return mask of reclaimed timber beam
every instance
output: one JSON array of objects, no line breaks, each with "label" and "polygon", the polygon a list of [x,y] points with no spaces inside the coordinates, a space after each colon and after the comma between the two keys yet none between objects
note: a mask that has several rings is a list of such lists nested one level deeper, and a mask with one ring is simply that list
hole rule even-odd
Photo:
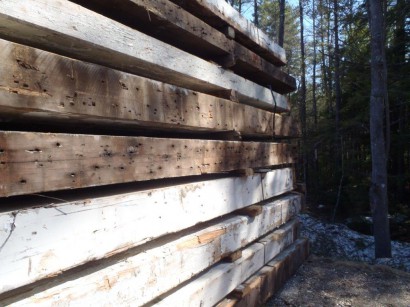
[{"label": "reclaimed timber beam", "polygon": [[[265,302],[274,294],[283,287],[286,282],[304,262],[308,256],[308,241],[305,239],[297,239],[295,243],[284,251],[267,265],[261,268],[261,269],[233,291],[223,300],[216,307],[236,307],[259,306]],[[290,271],[284,268],[292,262],[292,270]]]},{"label": "reclaimed timber beam", "polygon": [[[70,229],[72,233],[63,241],[59,233],[70,231],[62,226],[73,222],[68,213],[62,218],[56,213],[48,219],[60,220],[64,222],[59,225],[55,224],[51,229],[46,227],[51,223],[43,219],[31,219],[36,209],[27,210],[28,218],[24,212],[19,212],[15,222],[20,225],[15,231],[10,239],[9,246],[4,248],[0,278],[3,290],[10,290],[0,296],[0,303],[8,305],[12,300],[21,304],[43,301],[42,297],[54,297],[54,293],[60,293],[59,302],[68,302],[88,305],[89,300],[112,301],[120,292],[123,301],[116,301],[121,305],[128,301],[141,305],[170,290],[263,235],[282,225],[279,229],[291,233],[296,225],[294,221],[281,220],[281,207],[289,207],[295,197],[286,196],[266,204],[264,208],[265,214],[253,219],[241,216],[231,216],[180,236],[170,238],[150,247],[145,244],[138,249],[130,250],[133,246],[132,241],[145,228],[161,228],[167,220],[174,219],[173,224],[186,222],[184,218],[177,221],[171,211],[159,213],[163,216],[161,223],[156,223],[156,227],[149,227],[150,222],[145,220],[146,214],[140,214],[138,218],[138,226],[133,226],[137,231],[127,232],[131,226],[122,219],[114,221],[119,227],[108,229],[105,221],[97,225],[97,219],[102,219],[99,215],[91,220],[87,218],[87,223],[93,223],[95,228],[93,237],[80,225]],[[102,262],[90,271],[57,276],[70,267],[75,267],[85,263],[91,259],[98,260],[111,257],[120,250],[128,250],[119,262],[117,258],[109,262]],[[11,295],[9,291],[25,285],[34,293],[39,292],[36,296],[21,290],[21,296]],[[12,243],[28,236],[34,240],[27,249],[21,244]],[[95,216],[96,212],[85,214],[84,209],[77,209],[80,215],[72,218],[77,221],[86,215]],[[53,280],[47,280],[41,285],[34,286],[28,285],[49,276],[55,276]],[[128,236],[126,244],[115,243],[120,247],[111,251],[109,244],[123,240]],[[106,283],[112,284],[113,289],[105,288]],[[67,257],[67,246],[76,246],[70,250]],[[123,208],[124,216],[132,214]],[[102,250],[106,250],[102,255],[95,254]],[[35,289],[48,289],[44,293]],[[60,280],[57,286],[52,283]],[[144,212],[152,210],[146,208]],[[78,226],[82,231],[77,231]]]},{"label": "reclaimed timber beam", "polygon": [[273,41],[269,36],[244,17],[229,4],[227,2],[218,0],[170,0],[190,12],[192,14],[202,19],[215,28],[222,28],[228,25],[235,29],[235,40],[264,57],[276,65],[281,66],[286,64],[286,55],[284,49],[275,43]]},{"label": "reclaimed timber beam", "polygon": [[255,243],[243,250],[241,258],[232,263],[222,263],[215,266],[205,273],[196,278],[186,285],[176,291],[165,297],[161,297],[154,301],[156,306],[182,306],[180,307],[197,306],[210,307],[215,305],[237,286],[247,279],[264,265],[264,252],[263,245],[259,243]]},{"label": "reclaimed timber beam", "polygon": [[[176,47],[205,59],[214,61],[242,76],[263,86],[271,86],[274,91],[283,94],[296,90],[296,80],[255,53],[249,50],[209,25],[172,2],[160,0],[73,0],[72,1],[158,39]],[[233,27],[227,26],[228,32],[234,31]]]},{"label": "reclaimed timber beam", "polygon": [[41,0],[29,0],[17,2],[13,0],[2,0],[0,6],[0,37],[19,42],[72,57],[114,68],[124,71],[210,94],[223,90],[236,90],[241,102],[269,110],[273,110],[276,101],[277,111],[289,109],[287,98],[268,89],[245,79],[212,63],[206,61],[110,19],[69,1]]},{"label": "reclaimed timber beam", "polygon": [[[286,280],[291,276],[300,265],[306,259],[304,251],[306,245],[305,240],[299,240],[293,243],[292,226],[288,223],[287,228],[290,233],[282,236],[276,237],[272,235],[263,237],[266,241],[262,244],[259,242],[253,244],[249,248],[256,247],[260,251],[261,255],[257,261],[248,262],[247,249],[243,249],[242,256],[243,257],[232,263],[228,264],[223,263],[212,268],[207,272],[192,280],[191,282],[168,295],[163,296],[155,300],[155,304],[162,306],[214,306],[233,290],[248,278],[254,274],[268,262],[273,264],[272,259],[267,257],[274,257],[281,253],[286,254],[285,264],[291,264],[291,268],[287,271]],[[266,242],[269,240],[283,240],[283,243],[278,243],[283,247],[275,254],[266,254],[266,244],[271,245],[275,242]]]},{"label": "reclaimed timber beam", "polygon": [[[234,177],[186,184],[151,190],[115,194],[110,196],[80,199],[76,201],[57,203],[54,198],[40,207],[34,202],[28,205],[36,209],[24,209],[1,213],[0,220],[4,230],[0,235],[2,244],[6,242],[1,250],[3,263],[8,264],[0,266],[0,293],[37,281],[51,275],[56,275],[73,267],[84,264],[91,259],[100,259],[140,245],[159,237],[182,230],[264,200],[261,183],[264,179],[259,175],[247,177]],[[273,196],[278,196],[293,189],[288,183],[287,176],[294,176],[290,168],[273,170],[271,174],[282,173],[282,179],[269,187]],[[276,203],[278,211],[284,206],[292,210],[300,200],[297,195],[281,197]],[[281,215],[273,213],[265,218],[278,225],[286,221]],[[65,257],[68,245],[76,248],[70,248],[70,257]],[[3,200],[3,205],[7,205],[7,201]],[[55,241],[65,243],[57,245]],[[46,257],[52,254],[56,257]]]},{"label": "reclaimed timber beam", "polygon": [[252,167],[289,164],[294,162],[291,145],[281,143],[220,141],[181,139],[169,139],[138,137],[129,137],[94,135],[56,134],[25,132],[8,132],[0,131],[0,168],[2,175],[0,187],[0,196],[8,196],[59,190],[156,179],[226,172],[236,169]]},{"label": "reclaimed timber beam", "polygon": [[283,94],[292,92],[296,90],[296,79],[286,73],[257,54],[251,51],[238,43],[234,43],[234,50],[235,64],[231,68],[235,73],[253,81],[261,85],[269,87],[274,91]]},{"label": "reclaimed timber beam", "polygon": [[291,128],[292,124],[285,115],[276,114],[250,106],[141,77],[98,65],[70,59],[45,51],[0,39],[0,55],[2,62],[0,69],[0,120],[9,121],[15,118],[61,122],[107,124],[129,128],[137,127],[164,129],[185,129],[191,131],[224,131],[228,133],[239,133],[246,136],[259,136],[270,137],[279,133],[283,136],[297,136]]}]

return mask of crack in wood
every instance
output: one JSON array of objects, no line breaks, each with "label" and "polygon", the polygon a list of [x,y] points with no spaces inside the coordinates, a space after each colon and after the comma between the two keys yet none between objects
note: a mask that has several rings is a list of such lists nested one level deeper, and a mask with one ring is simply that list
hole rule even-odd
[{"label": "crack in wood", "polygon": [[17,215],[17,212],[12,212],[11,214],[13,217],[12,223],[11,221],[9,228],[10,226],[10,231],[8,235],[0,247],[0,253],[9,240],[13,232],[16,227],[15,223]]}]

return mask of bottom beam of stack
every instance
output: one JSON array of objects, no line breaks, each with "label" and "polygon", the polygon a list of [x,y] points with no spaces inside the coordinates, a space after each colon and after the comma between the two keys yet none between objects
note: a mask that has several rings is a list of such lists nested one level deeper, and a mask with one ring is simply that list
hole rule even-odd
[{"label": "bottom beam of stack", "polygon": [[286,282],[297,270],[300,266],[307,258],[309,254],[309,243],[307,239],[298,239],[297,241],[264,266],[257,272],[236,288],[224,299],[216,307],[245,307],[260,306],[270,298],[274,294],[283,287]]}]

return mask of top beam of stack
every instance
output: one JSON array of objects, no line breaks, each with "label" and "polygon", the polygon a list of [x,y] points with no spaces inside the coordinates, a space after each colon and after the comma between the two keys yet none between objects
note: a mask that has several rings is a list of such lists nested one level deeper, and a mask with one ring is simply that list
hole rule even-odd
[{"label": "top beam of stack", "polygon": [[0,35],[8,39],[53,51],[69,56],[122,70],[191,89],[215,95],[219,93],[233,90],[238,92],[239,101],[248,104],[273,111],[284,111],[289,109],[286,97],[273,92],[266,88],[247,80],[204,60],[164,43],[103,16],[67,1],[35,0],[18,1],[6,0],[0,3]]},{"label": "top beam of stack", "polygon": [[216,28],[222,29],[229,26],[235,29],[235,40],[236,40],[245,46],[261,55],[268,60],[279,66],[282,66],[286,64],[286,55],[284,49],[274,43],[270,37],[245,18],[237,11],[225,1],[217,0],[170,0],[205,21],[212,26]]},{"label": "top beam of stack", "polygon": [[296,90],[295,79],[290,76],[271,63],[234,40],[235,36],[235,30],[229,27],[220,31],[170,1],[156,0],[72,0],[72,1],[103,15],[111,18],[144,33],[204,59],[213,61],[243,77],[247,78],[263,86],[268,86],[280,94],[285,94]]}]

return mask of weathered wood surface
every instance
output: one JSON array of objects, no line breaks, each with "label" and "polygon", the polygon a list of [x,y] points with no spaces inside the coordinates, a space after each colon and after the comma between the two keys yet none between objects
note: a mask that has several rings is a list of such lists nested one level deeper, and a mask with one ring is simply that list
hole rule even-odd
[{"label": "weathered wood surface", "polygon": [[[298,229],[300,222],[296,219],[294,219],[293,222],[278,230],[271,234],[265,236],[259,239],[258,242],[264,244],[265,248],[265,257],[267,260],[271,259],[275,257],[289,245],[297,239],[296,235],[298,231]],[[293,215],[287,216],[286,214],[285,218],[289,219],[294,217],[299,212],[300,208],[299,206],[294,210],[290,209],[289,211],[293,211]]]},{"label": "weathered wood surface", "polygon": [[73,0],[77,3],[147,34],[176,47],[205,59],[214,61],[229,68],[243,77],[264,86],[270,85],[274,91],[283,94],[296,90],[296,80],[291,77],[250,50],[236,42],[198,18],[184,10],[172,2],[160,0],[113,0]]},{"label": "weathered wood surface", "polygon": [[246,46],[257,53],[262,55],[276,65],[281,66],[286,64],[286,55],[284,49],[275,43],[273,41],[269,36],[244,17],[230,5],[227,2],[218,0],[170,0],[187,10],[194,15],[200,18],[216,28],[223,28],[228,25],[235,29],[235,40]]},{"label": "weathered wood surface", "polygon": [[[43,285],[38,289],[48,289],[41,292],[34,288],[31,293],[21,295],[28,296],[25,300],[16,297],[3,301],[7,304],[15,300],[16,305],[37,304],[49,305],[53,303],[53,297],[58,296],[59,304],[70,305],[87,306],[95,302],[109,302],[113,305],[132,305],[139,306],[149,302],[160,295],[170,290],[213,265],[234,251],[245,246],[267,232],[279,226],[286,221],[282,221],[280,207],[284,206],[288,207],[290,202],[278,200],[264,206],[265,215],[254,219],[238,216],[228,218],[174,240],[163,242],[152,248],[141,246],[140,250],[135,250],[127,253],[123,259],[112,261],[96,267],[91,270],[58,278],[63,282],[58,285]],[[296,223],[292,221],[280,228],[291,236]],[[286,240],[284,236],[277,240]],[[283,243],[288,245],[292,243],[287,241]],[[40,292],[31,296],[30,294]]]},{"label": "weathered wood surface", "polygon": [[95,135],[57,134],[23,132],[0,132],[0,170],[2,174],[0,181],[0,196],[8,196],[58,190],[164,178],[169,178],[230,171],[236,169],[259,167],[293,163],[292,147],[287,144],[279,143],[220,141],[181,139],[167,139],[140,137],[105,136]]},{"label": "weathered wood surface", "polygon": [[274,294],[283,287],[286,282],[296,271],[307,258],[309,254],[308,247],[308,241],[305,239],[298,239],[294,244],[284,251],[277,257],[267,265],[262,268],[255,274],[238,287],[226,298],[219,303],[216,307],[237,307],[260,306],[270,298]]},{"label": "weathered wood surface", "polygon": [[51,122],[90,123],[109,124],[114,126],[159,128],[166,129],[183,129],[203,131],[236,131],[245,136],[297,136],[298,132],[288,117],[224,99],[151,80],[101,66],[71,59],[48,52],[0,39],[0,56],[2,60],[0,67],[0,120],[10,121],[14,118],[45,120]]},{"label": "weathered wood surface", "polygon": [[245,280],[264,265],[264,251],[263,246],[259,243],[255,243],[244,250],[242,258],[232,263],[223,263],[219,264],[178,290],[156,302],[155,306],[201,306],[205,307],[214,305],[231,291],[239,284]]},{"label": "weathered wood surface", "polygon": [[[56,204],[54,199],[40,207],[33,203],[34,209],[22,209],[0,214],[0,235],[2,264],[0,268],[0,294],[47,277],[56,275],[68,269],[85,263],[92,259],[101,259],[140,245],[167,234],[173,233],[226,214],[264,200],[260,174],[248,177],[227,178],[173,186],[164,188],[119,194]],[[284,179],[270,186],[270,192],[273,197],[294,189],[285,178],[293,175],[291,169],[272,170],[272,174],[281,173]],[[281,198],[277,205],[283,207],[288,207],[290,211],[296,212],[294,208],[300,207],[300,197],[289,195]],[[278,225],[285,221],[280,213],[280,221],[274,220]],[[273,218],[274,214],[265,218]]]},{"label": "weathered wood surface", "polygon": [[162,42],[71,2],[62,0],[28,0],[22,1],[2,0],[0,6],[0,37],[20,42],[44,49],[58,52],[68,56],[104,65],[176,85],[211,94],[224,90],[236,90],[241,102],[272,110],[276,99],[278,110],[288,110],[289,106],[286,97],[275,93],[273,98],[270,90],[245,79],[204,60]]},{"label": "weathered wood surface", "polygon": [[[243,252],[243,257],[232,264],[220,264],[210,269],[210,270],[196,278],[186,285],[167,296],[163,297],[155,301],[160,306],[213,306],[221,300],[244,281],[263,267],[271,258],[266,253],[266,247],[265,240],[264,244],[257,242],[250,246],[250,248],[257,247],[257,250],[261,251],[262,256],[259,256],[257,261],[253,260],[249,262],[246,248]],[[298,242],[290,248],[294,252],[296,256],[292,255],[286,258],[288,262],[293,261],[292,269],[297,267],[296,263],[299,259],[302,253],[298,252],[298,246],[303,244]],[[288,246],[293,242],[291,234],[281,237],[287,242],[279,252]],[[266,240],[272,239],[277,241],[277,238],[267,236]],[[288,270],[293,274],[294,271]]]}]

